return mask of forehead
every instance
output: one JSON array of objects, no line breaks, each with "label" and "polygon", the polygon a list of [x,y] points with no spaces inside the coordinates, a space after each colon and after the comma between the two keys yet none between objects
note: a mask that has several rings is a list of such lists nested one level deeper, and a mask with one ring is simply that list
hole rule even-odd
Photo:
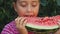
[{"label": "forehead", "polygon": [[22,1],[32,2],[33,1],[40,1],[38,0],[17,0],[21,2]]}]

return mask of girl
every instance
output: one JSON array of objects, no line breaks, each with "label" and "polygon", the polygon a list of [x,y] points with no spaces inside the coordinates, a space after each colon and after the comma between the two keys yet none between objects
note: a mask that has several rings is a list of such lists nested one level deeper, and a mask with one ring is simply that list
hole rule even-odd
[{"label": "girl", "polygon": [[[15,11],[17,12],[18,16],[15,20],[6,25],[4,29],[2,30],[1,34],[35,34],[32,32],[28,32],[28,31],[25,27],[25,26],[27,22],[27,19],[26,21],[24,17],[37,17],[39,10],[39,0],[14,0],[13,4],[14,6]],[[56,34],[60,34],[60,30],[55,33]]]}]

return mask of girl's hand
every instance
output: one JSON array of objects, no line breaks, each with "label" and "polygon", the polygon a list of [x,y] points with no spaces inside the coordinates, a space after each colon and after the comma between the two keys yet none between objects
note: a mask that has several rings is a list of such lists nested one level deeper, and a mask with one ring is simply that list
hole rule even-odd
[{"label": "girl's hand", "polygon": [[60,34],[60,19],[58,22],[59,30],[54,34]]},{"label": "girl's hand", "polygon": [[26,28],[25,27],[25,26],[27,22],[28,21],[24,19],[26,18],[21,17],[17,17],[15,20],[16,24],[16,26],[18,30],[20,33],[21,34],[28,34],[28,32]]}]

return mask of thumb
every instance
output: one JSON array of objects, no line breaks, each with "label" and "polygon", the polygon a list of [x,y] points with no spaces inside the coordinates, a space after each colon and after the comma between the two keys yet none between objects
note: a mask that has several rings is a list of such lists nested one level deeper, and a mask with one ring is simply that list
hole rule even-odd
[{"label": "thumb", "polygon": [[60,29],[60,20],[58,20],[58,25]]}]

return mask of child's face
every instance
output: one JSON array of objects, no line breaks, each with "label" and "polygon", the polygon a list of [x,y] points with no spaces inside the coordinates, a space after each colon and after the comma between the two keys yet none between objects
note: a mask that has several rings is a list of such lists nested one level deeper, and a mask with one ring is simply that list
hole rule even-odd
[{"label": "child's face", "polygon": [[38,15],[39,9],[39,0],[17,0],[16,4],[15,2],[14,4],[14,8],[18,15],[22,17],[26,16],[24,17],[31,17],[29,16],[34,17],[36,17]]}]

